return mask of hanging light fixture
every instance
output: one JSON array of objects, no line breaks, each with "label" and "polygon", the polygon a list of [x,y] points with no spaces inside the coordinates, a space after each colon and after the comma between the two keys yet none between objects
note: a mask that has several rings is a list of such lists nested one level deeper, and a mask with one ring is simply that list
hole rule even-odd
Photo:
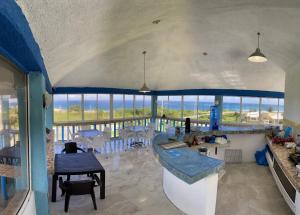
[{"label": "hanging light fixture", "polygon": [[259,63],[266,62],[267,60],[266,56],[262,53],[259,47],[259,42],[260,32],[257,33],[258,37],[258,46],[254,53],[251,54],[248,58],[248,60],[252,62]]},{"label": "hanging light fixture", "polygon": [[140,90],[139,91],[139,92],[146,93],[150,92],[150,89],[147,87],[145,79],[145,59],[146,51],[141,52],[143,53],[144,57],[144,83]]}]

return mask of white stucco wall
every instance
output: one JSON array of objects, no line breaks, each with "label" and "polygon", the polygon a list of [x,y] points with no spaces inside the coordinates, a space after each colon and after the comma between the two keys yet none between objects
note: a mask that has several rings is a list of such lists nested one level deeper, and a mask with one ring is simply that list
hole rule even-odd
[{"label": "white stucco wall", "polygon": [[298,66],[298,69],[293,69],[293,71],[289,71],[286,75],[285,86],[285,107],[284,118],[292,121],[298,124],[300,124],[300,69]]}]

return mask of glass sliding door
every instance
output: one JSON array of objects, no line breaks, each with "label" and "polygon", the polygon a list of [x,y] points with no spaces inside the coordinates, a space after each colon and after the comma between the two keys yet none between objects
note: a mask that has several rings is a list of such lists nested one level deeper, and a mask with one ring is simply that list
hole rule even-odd
[{"label": "glass sliding door", "polygon": [[254,97],[242,97],[242,109],[241,122],[248,123],[259,123],[260,113],[259,115],[260,103],[260,98]]},{"label": "glass sliding door", "polygon": [[166,114],[168,107],[168,96],[158,96],[157,101],[157,116],[160,117],[161,117]]},{"label": "glass sliding door", "polygon": [[57,94],[53,96],[54,108],[54,122],[67,122],[68,120],[68,103],[67,94]]},{"label": "glass sliding door", "polygon": [[125,95],[124,98],[125,98],[124,105],[124,118],[133,118],[134,114],[134,106],[133,102],[134,102],[133,100],[134,96],[132,95]]},{"label": "glass sliding door", "polygon": [[169,96],[169,98],[168,107],[166,112],[166,116],[172,118],[177,118],[181,119],[182,117],[182,97],[180,96]]},{"label": "glass sliding door", "polygon": [[27,104],[27,87],[26,76],[0,56],[0,135],[0,150],[1,158],[0,167],[1,171],[0,208],[0,214],[16,214],[27,194],[29,189],[28,151],[27,112],[28,111]]},{"label": "glass sliding door", "polygon": [[116,119],[122,119],[124,116],[124,99],[123,95],[119,94],[114,94],[113,97],[113,118]]},{"label": "glass sliding door", "polygon": [[210,107],[215,104],[215,96],[210,96],[204,95],[206,96],[199,96],[198,107],[198,120],[203,121],[209,121],[210,117]]},{"label": "glass sliding door", "polygon": [[284,99],[279,99],[279,106],[278,119],[278,123],[281,124],[283,123],[283,119],[284,107]]},{"label": "glass sliding door", "polygon": [[183,106],[183,118],[189,118],[197,120],[197,116],[198,106],[197,108],[198,100],[198,96],[184,96],[183,101],[184,101]]},{"label": "glass sliding door", "polygon": [[144,115],[144,96],[142,95],[136,95],[135,98],[135,102],[134,106],[135,110],[134,109],[135,113],[134,116],[137,117],[143,117]]},{"label": "glass sliding door", "polygon": [[68,121],[72,121],[70,122],[77,121],[82,121],[83,118],[82,113],[82,95],[80,94],[68,94]]},{"label": "glass sliding door", "polygon": [[97,94],[84,94],[84,120],[87,121],[96,121],[97,119]]},{"label": "glass sliding door", "polygon": [[222,118],[222,122],[227,123],[237,123],[241,121],[241,99],[240,97],[230,96],[223,96],[223,107]]},{"label": "glass sliding door", "polygon": [[152,116],[151,109],[151,100],[152,100],[151,96],[144,96],[144,116],[146,117],[150,117]]},{"label": "glass sliding door", "polygon": [[263,123],[268,124],[277,124],[278,120],[278,99],[276,98],[262,98],[261,101],[261,111],[260,118]]},{"label": "glass sliding door", "polygon": [[110,116],[110,95],[108,94],[98,94],[98,120],[108,120]]}]

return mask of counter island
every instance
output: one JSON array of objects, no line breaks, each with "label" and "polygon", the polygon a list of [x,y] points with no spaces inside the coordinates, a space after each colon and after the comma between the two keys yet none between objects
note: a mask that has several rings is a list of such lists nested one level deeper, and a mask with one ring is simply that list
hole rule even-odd
[{"label": "counter island", "polygon": [[[215,215],[218,181],[218,174],[224,167],[224,159],[221,157],[216,156],[216,157],[201,155],[194,147],[184,147],[172,149],[164,149],[162,146],[171,142],[169,139],[170,135],[163,133],[156,136],[153,140],[153,150],[156,157],[163,167],[163,188],[166,195],[171,202],[180,210],[189,215]],[[220,131],[210,131],[203,129],[197,132],[193,132],[193,135],[213,135],[229,134],[233,141],[231,139],[231,147],[240,147],[240,141],[245,142],[244,149],[248,152],[250,147],[251,153],[264,145],[265,141],[265,130],[260,128],[244,127],[234,127],[224,126]],[[245,139],[245,134],[247,139],[247,135],[258,135],[254,141],[259,139],[259,143],[254,143],[249,146],[245,145],[249,143]],[[254,160],[254,158],[248,158],[246,155],[246,160]],[[183,135],[177,139],[179,140],[183,140]],[[251,155],[254,157],[254,153]]]}]

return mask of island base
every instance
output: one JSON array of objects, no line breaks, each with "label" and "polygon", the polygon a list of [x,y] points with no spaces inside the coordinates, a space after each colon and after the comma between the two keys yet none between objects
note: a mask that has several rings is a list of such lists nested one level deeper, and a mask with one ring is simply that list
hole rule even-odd
[{"label": "island base", "polygon": [[214,215],[215,213],[216,202],[218,181],[218,174],[216,173],[210,175],[192,184],[188,184],[180,179],[165,168],[163,168],[163,185],[164,191],[170,201],[179,209],[185,213],[189,215]]}]

